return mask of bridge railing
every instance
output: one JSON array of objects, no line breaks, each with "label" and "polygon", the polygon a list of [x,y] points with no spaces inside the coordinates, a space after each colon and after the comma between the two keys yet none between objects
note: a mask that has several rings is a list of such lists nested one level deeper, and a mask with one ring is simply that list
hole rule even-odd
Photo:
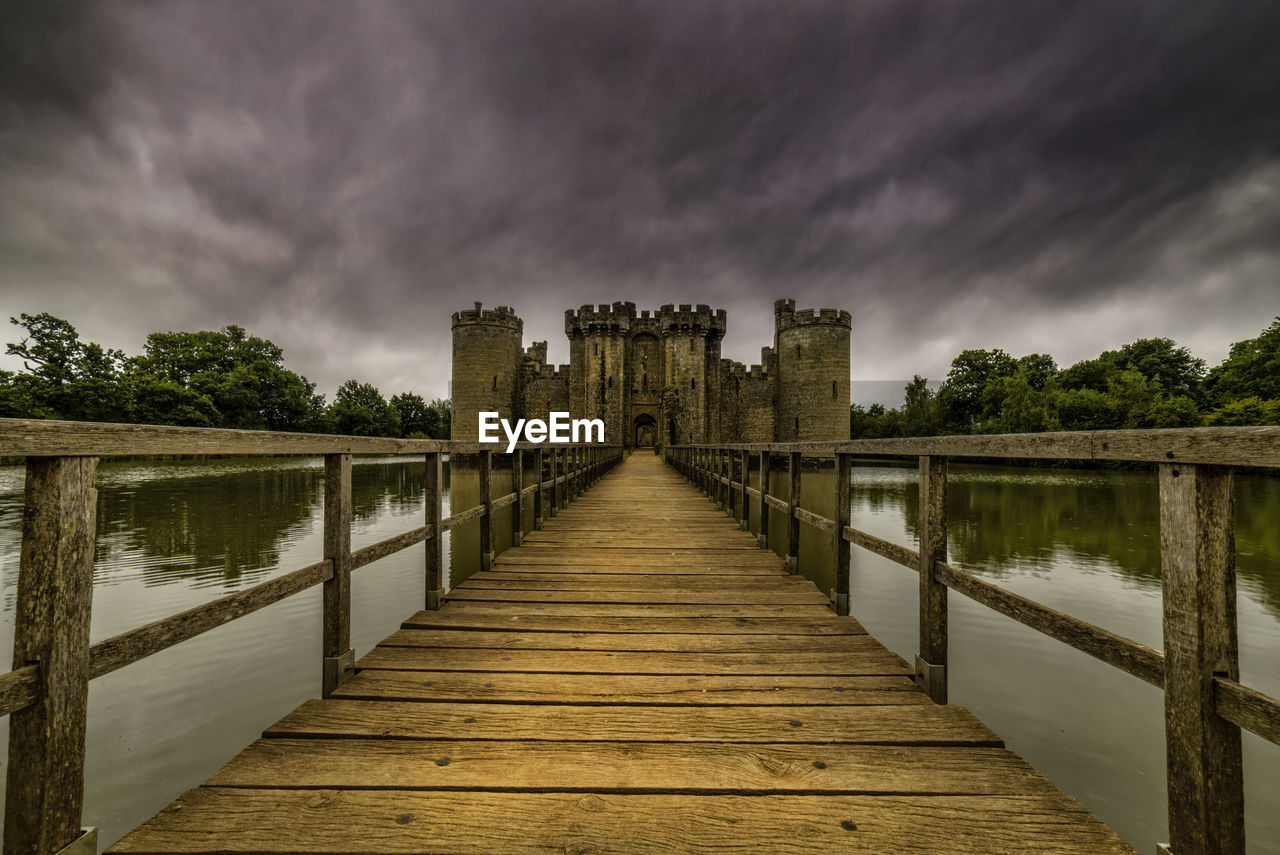
[{"label": "bridge railing", "polygon": [[[7,855],[96,853],[96,831],[82,828],[88,682],[319,584],[323,586],[322,694],[326,696],[355,671],[350,636],[351,572],[425,540],[426,609],[438,609],[445,598],[442,534],[467,522],[480,521],[480,567],[487,570],[494,557],[494,510],[512,506],[512,542],[518,544],[523,534],[523,502],[532,501],[535,529],[623,458],[621,446],[520,443],[512,452],[513,490],[505,495],[493,496],[493,456],[507,453],[477,442],[423,440],[30,420],[0,419],[0,457],[26,457],[22,540],[15,617],[13,670],[0,675],[0,715],[10,716],[3,852]],[[238,592],[89,645],[96,529],[95,472],[99,458],[139,455],[324,456],[323,553],[321,560]],[[426,518],[423,526],[360,549],[351,550],[352,455],[423,454],[426,462]],[[477,456],[480,504],[442,516],[444,454]],[[523,476],[531,461],[536,482],[526,485]]]},{"label": "bridge railing", "polygon": [[[1234,469],[1241,467],[1280,468],[1280,427],[1074,432],[790,443],[679,445],[665,448],[667,462],[747,527],[752,502],[758,509],[760,546],[769,547],[769,510],[781,512],[786,520],[785,557],[791,572],[797,572],[801,523],[830,535],[834,554],[833,606],[839,614],[849,614],[850,543],[917,572],[920,585],[916,681],[937,703],[947,703],[947,591],[952,590],[1164,690],[1170,844],[1161,850],[1176,855],[1244,855],[1244,824],[1241,727],[1280,745],[1280,701],[1239,683],[1233,500]],[[948,458],[1132,461],[1158,465],[1161,537],[1163,652],[1001,588],[948,562],[946,497]],[[850,526],[851,460],[856,456],[903,456],[919,458],[919,546],[914,550]],[[799,507],[803,458],[834,459],[834,520]],[[781,459],[788,474],[785,496],[770,496],[768,474]],[[759,490],[749,486],[752,462],[759,474]]]}]

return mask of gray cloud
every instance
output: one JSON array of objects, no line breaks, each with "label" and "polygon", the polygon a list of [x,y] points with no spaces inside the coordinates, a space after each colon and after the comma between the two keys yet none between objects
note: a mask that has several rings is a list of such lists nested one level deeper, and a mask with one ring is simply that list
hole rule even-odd
[{"label": "gray cloud", "polygon": [[289,363],[330,391],[352,373],[385,389],[444,394],[448,373],[449,313],[476,300],[514,305],[526,319],[526,338],[546,338],[563,361],[562,310],[587,302],[710,302],[731,312],[727,355],[752,362],[769,337],[774,297],[854,311],[854,377],[941,376],[956,350],[977,345],[1053,352],[1064,364],[1143,335],[1171,335],[1213,360],[1280,310],[1280,54],[1272,48],[1280,7],[1266,2],[1027,3],[663,2],[470,2],[18,4],[0,39],[0,311],[55,311],[101,342],[136,351],[148,330],[241,324],[284,345]]}]

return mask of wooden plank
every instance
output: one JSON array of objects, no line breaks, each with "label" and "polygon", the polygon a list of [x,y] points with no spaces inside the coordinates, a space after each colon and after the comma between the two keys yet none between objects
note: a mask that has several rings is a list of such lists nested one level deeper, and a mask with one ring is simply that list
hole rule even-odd
[{"label": "wooden plank", "polygon": [[869,635],[772,635],[765,636],[713,634],[632,633],[506,631],[467,631],[423,629],[401,629],[381,641],[380,647],[459,648],[469,649],[530,650],[660,651],[665,652],[819,652],[834,651],[853,652],[869,649]]},{"label": "wooden plank", "polygon": [[830,530],[835,586],[832,597],[837,614],[846,615],[850,613],[851,588],[850,567],[850,546],[843,538],[843,532],[850,520],[851,506],[851,459],[849,455],[840,454],[835,457],[833,506],[834,520]]},{"label": "wooden plank", "polygon": [[437,612],[418,612],[403,623],[404,628],[467,630],[512,630],[551,632],[639,633],[681,633],[770,635],[774,634],[834,636],[848,634],[865,634],[865,629],[852,618],[839,618],[816,610],[813,617],[673,617],[621,617],[613,614],[553,615],[492,611],[458,610],[452,608]]},{"label": "wooden plank", "polygon": [[1004,747],[1000,739],[962,707],[929,705],[853,706],[619,706],[529,705],[466,703],[449,704],[326,699],[308,701],[267,730],[266,736],[434,739],[444,732],[473,734],[471,738],[530,739],[556,741],[627,741],[887,744],[902,745],[967,745],[979,747]]},{"label": "wooden plank", "polygon": [[442,529],[449,530],[475,520],[480,519],[486,515],[486,507],[483,505],[479,505],[464,511],[453,513],[442,521]]},{"label": "wooden plank", "polygon": [[425,525],[409,531],[386,539],[352,552],[351,557],[351,567],[353,571],[404,549],[433,537],[433,529],[431,525]]},{"label": "wooden plank", "polygon": [[869,550],[888,559],[918,572],[919,562],[918,552],[898,545],[860,530],[844,525],[841,530],[845,540]]},{"label": "wooden plank", "polygon": [[1019,622],[1142,679],[1158,688],[1164,685],[1164,656],[1161,652],[1010,592],[944,562],[937,565],[937,579],[948,587]]},{"label": "wooden plank", "polygon": [[38,665],[28,665],[0,675],[0,716],[8,715],[36,702],[40,682]]},{"label": "wooden plank", "polygon": [[833,534],[837,529],[835,522],[818,514],[797,506],[793,511],[795,519],[799,522],[829,534]]},{"label": "wooden plank", "polygon": [[292,790],[207,787],[189,791],[174,806],[108,850],[125,854],[209,852],[211,844],[228,853],[360,852],[381,855],[430,852],[475,855],[502,852],[560,855],[564,853],[759,852],[759,841],[768,841],[770,855],[908,852],[1020,855],[1031,852],[1059,855],[1133,855],[1134,851],[1072,800],[1058,794],[1033,796],[910,796],[611,794],[425,792],[400,790]]},{"label": "wooden plank", "polygon": [[475,574],[453,590],[474,589],[503,590],[565,591],[586,590],[609,591],[698,590],[723,590],[730,587],[757,592],[766,591],[812,589],[808,580],[787,575],[709,574],[636,574],[572,573],[551,572],[545,573],[522,573],[499,571],[490,571]]},{"label": "wooden plank", "polygon": [[[886,676],[700,675],[626,675],[425,671],[394,671],[366,669],[340,687],[332,698],[415,701],[436,703],[563,704],[587,705],[716,706],[876,706],[931,703],[907,675]],[[485,738],[505,738],[502,733]]]},{"label": "wooden plank", "polygon": [[703,794],[803,792],[813,794],[958,794],[1021,795],[1054,793],[1054,788],[1024,761],[1008,749],[963,747],[830,745],[746,745],[739,743],[585,742],[441,740],[259,739],[214,775],[205,786],[356,789],[448,789],[535,792],[678,792]]},{"label": "wooden plank", "polygon": [[1029,434],[965,435],[937,437],[868,439],[838,442],[738,443],[718,447],[755,451],[792,452],[828,456],[838,452],[867,456],[885,455],[911,457],[928,456],[1080,460],[1113,460],[1280,468],[1280,427],[1212,427],[1202,428],[1084,431]]},{"label": "wooden plank", "polygon": [[[834,613],[824,605],[753,605],[703,604],[699,605],[681,604],[617,604],[609,606],[608,613],[615,617],[647,617],[651,618],[690,617],[779,617],[812,618]],[[601,614],[600,606],[588,604],[550,603],[544,604],[451,602],[449,609],[474,614],[583,616]]]},{"label": "wooden plank", "polygon": [[276,578],[99,642],[90,647],[90,678],[96,678],[130,664],[326,581],[331,575],[331,563],[327,559]]},{"label": "wooden plank", "polygon": [[911,673],[906,662],[866,636],[850,636],[845,643],[864,647],[856,652],[808,653],[746,653],[634,652],[513,650],[507,651],[451,649],[447,650],[378,646],[358,661],[357,667],[396,670],[424,670],[569,673],[690,674],[818,674],[889,675]]},{"label": "wooden plank", "polygon": [[1276,744],[1280,744],[1280,701],[1232,680],[1215,675],[1214,680],[1217,711],[1220,716]]},{"label": "wooden plank", "polygon": [[80,836],[84,789],[84,768],[89,670],[89,647],[96,526],[97,494],[94,483],[97,460],[91,457],[31,458],[27,460],[13,643],[13,670],[38,665],[33,701],[10,716],[3,852],[8,853],[55,853]]},{"label": "wooden plank", "polygon": [[1243,855],[1245,850],[1241,732],[1239,727],[1218,715],[1214,696],[1216,675],[1239,681],[1232,471],[1224,468],[1164,464],[1160,466],[1161,556],[1163,599],[1165,720],[1170,848],[1178,855]]},{"label": "wooden plank", "polygon": [[[493,447],[472,441],[426,440],[208,428],[194,428],[125,424],[2,418],[0,422],[0,454],[7,456],[83,456],[106,457],[128,455],[289,455],[367,454],[474,453]],[[516,447],[529,450],[539,448],[536,444],[521,442]]]},{"label": "wooden plank", "polygon": [[504,558],[511,555],[513,549],[499,556],[491,572],[527,574],[552,577],[565,574],[598,576],[621,575],[649,576],[654,575],[692,577],[719,577],[728,576],[739,578],[750,576],[761,578],[773,578],[786,576],[780,561],[775,560],[767,565],[753,566],[721,566],[713,564],[672,561],[660,564],[643,562],[629,565],[614,563],[575,563],[571,565],[560,566],[553,562],[540,562],[532,564],[518,564],[514,562],[504,562]]},{"label": "wooden plank", "polygon": [[[451,591],[450,600],[455,603],[476,602],[625,604],[646,603],[701,604],[750,603],[761,597],[753,592],[733,590],[713,590],[677,587],[658,590],[629,590],[619,591],[592,589],[562,590],[536,590],[469,588],[460,587]],[[812,588],[788,590],[780,586],[766,594],[770,603],[791,604],[827,605],[828,599]]]}]

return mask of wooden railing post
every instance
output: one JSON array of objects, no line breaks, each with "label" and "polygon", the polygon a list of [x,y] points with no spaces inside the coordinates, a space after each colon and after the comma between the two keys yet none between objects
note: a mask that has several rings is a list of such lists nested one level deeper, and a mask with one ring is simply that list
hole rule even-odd
[{"label": "wooden railing post", "polygon": [[801,483],[802,455],[798,452],[790,452],[788,456],[788,470],[790,483],[787,516],[787,548],[786,561],[789,571],[794,574],[799,572],[798,562],[799,556],[800,524],[794,512],[800,503]]},{"label": "wooden railing post", "polygon": [[1214,676],[1239,680],[1232,470],[1226,467],[1160,464],[1160,488],[1164,658],[1164,679],[1170,851],[1174,855],[1244,855],[1244,843],[1241,729],[1216,713]]},{"label": "wooden railing post", "polygon": [[749,501],[749,485],[750,453],[744,450],[740,452],[740,461],[741,477],[739,502],[740,514],[740,529],[745,531],[749,529],[750,508]]},{"label": "wooden railing post", "polygon": [[537,449],[534,454],[535,461],[534,470],[537,480],[537,488],[533,495],[534,503],[534,517],[533,526],[534,530],[541,530],[543,526],[545,482],[544,468],[545,464],[545,457],[542,449]]},{"label": "wooden railing post", "polygon": [[432,536],[426,541],[426,609],[438,610],[444,601],[443,558],[443,503],[442,452],[430,452],[425,455],[426,469],[425,487],[427,524],[432,527]]},{"label": "wooden railing post", "polygon": [[834,517],[835,528],[833,539],[835,588],[833,592],[833,604],[838,615],[850,615],[850,544],[844,537],[844,528],[850,524],[851,488],[851,469],[852,455],[836,452],[835,456]]},{"label": "wooden railing post", "polygon": [[727,481],[726,485],[728,514],[736,520],[738,513],[737,503],[738,491],[735,487],[736,477],[737,453],[732,450],[725,450]]},{"label": "wooden railing post", "polygon": [[480,497],[484,507],[484,512],[480,520],[480,567],[483,572],[490,569],[495,558],[494,551],[492,492],[492,451],[482,451],[480,455]]},{"label": "wooden railing post", "polygon": [[726,461],[726,455],[724,449],[716,448],[714,452],[715,460],[715,497],[718,508],[723,511],[727,511],[727,484],[725,483],[727,470]]},{"label": "wooden railing post", "polygon": [[331,564],[331,577],[323,584],[323,654],[322,697],[328,697],[336,687],[354,674],[354,653],[350,643],[350,581],[351,563],[350,534],[352,510],[351,454],[328,454],[325,458],[324,505],[324,556]]},{"label": "wooden railing post", "polygon": [[947,587],[937,579],[936,563],[947,561],[947,458],[938,456],[920,456],[919,461],[919,571],[920,593],[919,618],[919,651],[915,665],[917,683],[938,704],[947,704],[947,676],[946,672],[948,637]]},{"label": "wooden railing post", "polygon": [[553,446],[548,449],[549,475],[550,489],[549,493],[548,516],[555,517],[558,513],[560,502],[559,498],[560,492],[560,485],[558,479],[558,468],[559,452],[557,448]]},{"label": "wooden railing post", "polygon": [[4,839],[4,855],[52,855],[74,843],[87,855],[96,853],[96,831],[80,829],[84,794],[84,765],[89,673],[89,647],[97,500],[94,482],[96,457],[29,457],[26,468],[23,526],[15,618],[13,669],[39,665],[35,702],[10,716]]},{"label": "wooden railing post", "polygon": [[759,485],[758,508],[759,523],[758,540],[761,549],[769,549],[769,514],[770,508],[767,502],[767,498],[769,491],[769,472],[771,463],[770,452],[762,450],[759,454]]},{"label": "wooden railing post", "polygon": [[513,491],[515,495],[515,499],[512,505],[512,547],[520,546],[523,536],[523,502],[522,498],[524,451],[518,449],[513,452],[512,459],[512,471]]}]

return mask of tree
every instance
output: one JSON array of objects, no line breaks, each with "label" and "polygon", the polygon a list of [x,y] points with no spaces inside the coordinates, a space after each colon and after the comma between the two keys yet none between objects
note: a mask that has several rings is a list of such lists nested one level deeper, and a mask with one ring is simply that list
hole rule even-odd
[{"label": "tree", "polygon": [[93,342],[82,342],[75,327],[67,321],[47,313],[32,315],[24,313],[9,320],[27,333],[20,342],[7,344],[7,353],[21,357],[28,373],[9,379],[8,407],[27,407],[23,416],[95,421],[130,421],[127,388],[123,385],[120,369],[124,356],[121,351],[104,348]]},{"label": "tree", "polygon": [[434,414],[435,432],[429,432],[429,437],[437,439],[449,439],[451,434],[451,399],[433,399],[428,408]]},{"label": "tree", "polygon": [[1202,384],[1206,368],[1204,360],[1194,357],[1187,348],[1177,346],[1173,340],[1166,338],[1138,339],[1116,351],[1104,352],[1100,358],[1111,362],[1120,369],[1136,371],[1150,381],[1157,381],[1164,392],[1170,395],[1199,399],[1202,394]]},{"label": "tree", "polygon": [[916,374],[905,388],[905,401],[901,414],[903,434],[907,436],[932,436],[939,433],[939,416],[937,398],[928,387],[928,380]]},{"label": "tree", "polygon": [[375,386],[352,379],[345,382],[337,391],[334,402],[329,411],[336,431],[341,434],[357,436],[377,436],[396,437],[401,436],[400,415],[396,408],[387,402]]},{"label": "tree", "polygon": [[1209,373],[1204,384],[1209,400],[1221,408],[1233,401],[1256,397],[1262,401],[1280,400],[1280,315],[1257,337],[1233,343],[1227,358]]},{"label": "tree", "polygon": [[942,423],[949,431],[965,433],[971,432],[980,420],[992,414],[984,403],[983,394],[985,388],[991,382],[1013,374],[1017,366],[1016,361],[1001,349],[989,350],[972,349],[963,351],[953,361],[945,383],[937,396]]},{"label": "tree", "polygon": [[437,413],[431,409],[422,397],[416,394],[408,392],[392,396],[389,402],[399,415],[402,433],[405,437],[431,438],[437,430]]},{"label": "tree", "polygon": [[1280,425],[1280,399],[1264,400],[1256,396],[1238,399],[1211,411],[1206,417],[1206,423],[1215,426],[1235,426]]}]

